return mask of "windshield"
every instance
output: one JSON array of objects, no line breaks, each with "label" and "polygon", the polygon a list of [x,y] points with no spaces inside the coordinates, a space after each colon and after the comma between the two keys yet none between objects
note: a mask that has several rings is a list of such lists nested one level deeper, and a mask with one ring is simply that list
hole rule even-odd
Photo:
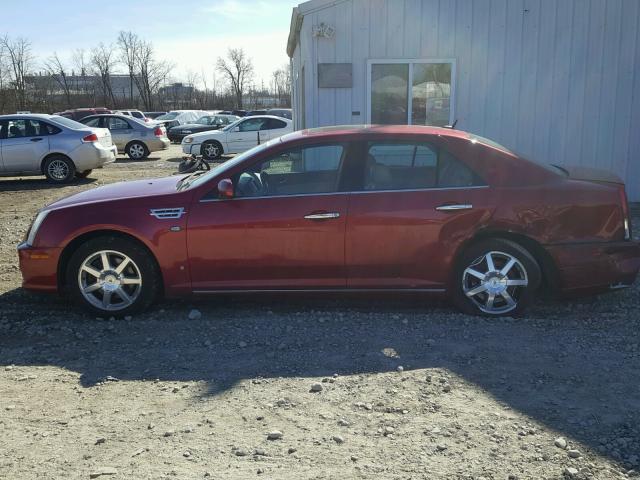
[{"label": "windshield", "polygon": [[280,142],[280,138],[276,138],[266,143],[259,145],[236,156],[232,159],[213,168],[209,171],[199,171],[181,179],[177,184],[177,190],[181,191],[200,186],[227,170],[231,169],[248,158],[261,152]]},{"label": "windshield", "polygon": [[238,119],[238,120],[230,124],[221,130],[224,131],[230,131],[234,129],[242,120],[243,119]]},{"label": "windshield", "polygon": [[49,119],[58,124],[68,128],[76,130],[81,129],[86,129],[87,126],[81,123],[71,119],[64,117],[55,115]]},{"label": "windshield", "polygon": [[179,112],[170,112],[155,118],[157,119],[155,120],[172,120],[176,118],[179,114]]}]

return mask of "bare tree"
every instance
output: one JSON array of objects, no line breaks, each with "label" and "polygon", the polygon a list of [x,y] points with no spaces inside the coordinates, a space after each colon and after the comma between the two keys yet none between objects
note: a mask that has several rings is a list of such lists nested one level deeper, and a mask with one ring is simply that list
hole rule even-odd
[{"label": "bare tree", "polygon": [[26,39],[21,37],[13,40],[6,35],[0,38],[0,48],[4,53],[9,69],[9,78],[15,93],[16,106],[18,110],[25,110],[27,107],[26,88],[27,90],[26,78],[30,71],[34,59],[31,50],[31,43]]},{"label": "bare tree", "polygon": [[253,77],[253,65],[251,59],[249,59],[242,48],[234,49],[230,48],[227,53],[227,60],[219,56],[217,60],[217,70],[221,72],[227,79],[236,98],[236,102],[237,108],[241,109],[243,104],[243,96],[248,85]]},{"label": "bare tree", "polygon": [[146,110],[153,110],[154,100],[155,95],[166,80],[169,74],[173,68],[173,64],[163,61],[156,60],[154,50],[152,44],[144,41],[140,41],[136,56],[136,73],[134,80],[137,86],[139,94]]},{"label": "bare tree", "polygon": [[71,98],[72,84],[67,69],[56,52],[52,56],[44,62],[44,67],[45,71],[63,91],[65,98],[66,108],[70,108],[72,103]]},{"label": "bare tree", "polygon": [[121,31],[119,34],[117,42],[120,52],[120,60],[126,67],[129,75],[130,97],[130,103],[133,107],[134,101],[134,93],[133,89],[135,81],[136,68],[139,51],[142,48],[141,41],[137,35],[129,30],[129,32]]},{"label": "bare tree", "polygon": [[111,80],[111,75],[116,62],[114,55],[113,48],[100,43],[99,45],[91,50],[90,59],[91,65],[95,72],[100,77],[103,100],[109,106],[117,107],[112,85]]},{"label": "bare tree", "polygon": [[290,105],[291,91],[291,80],[289,67],[286,65],[281,68],[274,71],[272,75],[273,94],[278,100],[278,105],[282,107],[288,106]]}]

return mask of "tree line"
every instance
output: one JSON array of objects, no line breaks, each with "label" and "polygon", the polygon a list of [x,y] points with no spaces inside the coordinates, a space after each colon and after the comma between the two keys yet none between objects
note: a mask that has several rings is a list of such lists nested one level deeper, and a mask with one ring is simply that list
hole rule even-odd
[{"label": "tree line", "polygon": [[38,59],[33,51],[31,42],[24,37],[12,38],[7,35],[0,36],[0,114],[24,111],[51,113],[71,108],[90,107],[106,107],[112,109],[140,109],[146,111],[177,109],[254,109],[266,104],[282,107],[290,107],[291,80],[288,66],[276,69],[267,85],[256,86],[252,59],[240,48],[228,50],[225,56],[216,58],[215,69],[219,77],[189,71],[182,75],[175,73],[175,64],[159,58],[152,43],[143,39],[132,31],[122,31],[113,44],[100,43],[91,49],[77,49],[65,58],[55,53],[48,58]]}]

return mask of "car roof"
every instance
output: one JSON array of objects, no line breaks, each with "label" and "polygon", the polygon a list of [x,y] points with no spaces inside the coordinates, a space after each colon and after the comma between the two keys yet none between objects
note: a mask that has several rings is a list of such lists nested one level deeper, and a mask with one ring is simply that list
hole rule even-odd
[{"label": "car roof", "polygon": [[396,135],[436,135],[444,137],[470,139],[470,134],[464,131],[441,127],[410,125],[342,125],[340,126],[331,126],[302,130],[288,135],[289,138],[300,137],[313,137],[317,138],[359,134],[378,134],[391,136]]},{"label": "car roof", "polygon": [[243,120],[253,118],[266,118],[279,120],[292,123],[292,120],[285,118],[272,115],[269,115],[261,114],[259,115],[253,115],[242,117],[239,118]]},{"label": "car roof", "polygon": [[60,115],[40,114],[35,114],[32,113],[28,114],[16,114],[4,115],[0,115],[0,120],[4,119],[8,120],[15,119],[29,118],[34,119],[47,119]]}]

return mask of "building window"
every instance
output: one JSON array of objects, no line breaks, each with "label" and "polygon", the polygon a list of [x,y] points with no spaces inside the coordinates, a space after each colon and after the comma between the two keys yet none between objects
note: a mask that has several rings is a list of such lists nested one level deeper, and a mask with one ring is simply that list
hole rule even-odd
[{"label": "building window", "polygon": [[369,61],[369,122],[375,124],[403,124],[444,126],[453,123],[453,90],[455,71],[455,63],[451,60],[424,61],[390,60]]}]

